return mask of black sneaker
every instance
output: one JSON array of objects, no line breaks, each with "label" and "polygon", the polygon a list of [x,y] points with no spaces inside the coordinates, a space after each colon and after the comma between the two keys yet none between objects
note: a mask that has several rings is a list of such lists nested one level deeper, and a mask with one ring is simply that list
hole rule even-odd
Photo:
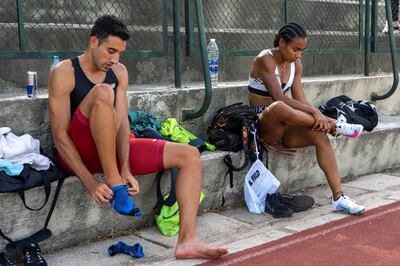
[{"label": "black sneaker", "polygon": [[16,266],[16,264],[15,264],[7,258],[6,254],[3,252],[1,252],[0,255],[0,266]]},{"label": "black sneaker", "polygon": [[283,203],[293,210],[295,212],[301,212],[310,209],[314,204],[314,200],[312,197],[305,195],[293,195],[295,196],[289,195],[281,195],[280,200]]},{"label": "black sneaker", "polygon": [[281,197],[279,193],[274,193],[272,194],[267,194],[265,204],[265,212],[266,212],[272,215],[273,217],[278,218],[289,217],[293,215],[293,211],[285,204],[281,201]]},{"label": "black sneaker", "polygon": [[32,244],[28,244],[24,249],[24,255],[25,253],[24,261],[24,265],[29,266],[47,266],[47,263],[43,257],[41,253],[41,251],[37,243],[30,243]]}]

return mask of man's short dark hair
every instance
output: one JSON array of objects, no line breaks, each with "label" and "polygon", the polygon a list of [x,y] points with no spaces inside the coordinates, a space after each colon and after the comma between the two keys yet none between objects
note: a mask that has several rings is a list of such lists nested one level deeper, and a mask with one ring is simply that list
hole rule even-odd
[{"label": "man's short dark hair", "polygon": [[90,35],[90,36],[94,36],[98,38],[100,42],[102,41],[111,35],[116,36],[120,38],[125,41],[129,40],[130,36],[126,25],[118,18],[112,15],[104,15],[96,19],[95,23],[91,30]]}]

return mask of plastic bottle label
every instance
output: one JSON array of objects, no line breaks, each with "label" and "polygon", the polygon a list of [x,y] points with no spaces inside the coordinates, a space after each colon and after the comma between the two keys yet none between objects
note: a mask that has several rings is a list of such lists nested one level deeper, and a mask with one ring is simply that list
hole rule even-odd
[{"label": "plastic bottle label", "polygon": [[214,60],[209,60],[209,69],[210,73],[215,74],[219,73],[218,72],[218,59]]}]

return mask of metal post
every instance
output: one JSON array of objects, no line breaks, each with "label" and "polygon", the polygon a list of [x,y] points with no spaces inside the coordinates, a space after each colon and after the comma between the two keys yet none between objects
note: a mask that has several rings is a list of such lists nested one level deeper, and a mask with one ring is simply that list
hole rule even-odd
[{"label": "metal post", "polygon": [[183,110],[182,115],[182,120],[193,119],[201,116],[207,111],[212,99],[212,89],[209,69],[208,62],[208,57],[206,40],[205,31],[205,26],[203,10],[202,0],[195,0],[195,4],[197,19],[198,31],[199,35],[200,47],[202,63],[204,80],[205,80],[205,96],[203,104],[199,110],[195,112],[192,110]]},{"label": "metal post", "polygon": [[173,21],[174,43],[174,54],[175,76],[175,87],[177,88],[181,88],[181,67],[182,63],[181,60],[180,39],[180,18],[179,20],[180,14],[180,1],[178,0],[173,0]]},{"label": "metal post", "polygon": [[162,5],[162,27],[163,51],[163,55],[168,55],[168,0],[163,0]]},{"label": "metal post", "polygon": [[288,0],[285,0],[284,3],[284,13],[285,11],[284,18],[285,24],[288,24],[289,22],[288,15],[289,17],[288,10]]},{"label": "metal post", "polygon": [[371,13],[370,6],[370,0],[366,0],[365,3],[365,22],[364,41],[365,41],[364,46],[364,74],[365,76],[369,76],[369,63],[370,43],[370,17]]},{"label": "metal post", "polygon": [[378,12],[378,5],[377,1],[372,1],[372,6],[371,29],[371,52],[376,52],[377,48],[377,30]]},{"label": "metal post", "polygon": [[23,0],[16,0],[17,9],[18,23],[18,27],[19,43],[20,51],[25,51],[26,47],[25,48],[26,41],[24,25],[23,6]]},{"label": "metal post", "polygon": [[391,88],[388,92],[383,95],[377,95],[374,91],[371,95],[371,100],[374,101],[381,100],[385,99],[389,97],[396,91],[399,81],[399,77],[397,59],[397,53],[395,44],[394,33],[392,22],[392,20],[391,1],[387,0],[385,0],[386,20],[387,18],[389,33],[389,38],[391,55],[391,59],[393,75],[393,83]]},{"label": "metal post", "polygon": [[192,55],[193,41],[194,40],[193,35],[193,27],[194,29],[193,22],[193,7],[192,0],[185,0],[185,19],[186,47],[186,54],[187,56],[191,56]]}]

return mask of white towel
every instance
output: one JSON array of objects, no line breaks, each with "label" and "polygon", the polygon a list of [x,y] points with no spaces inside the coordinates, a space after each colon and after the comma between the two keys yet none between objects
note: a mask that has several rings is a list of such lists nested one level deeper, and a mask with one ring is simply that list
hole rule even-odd
[{"label": "white towel", "polygon": [[14,134],[9,131],[12,129],[6,128],[0,128],[0,159],[5,159],[13,163],[24,164],[26,163],[31,164],[32,168],[39,170],[48,170],[50,166],[50,161],[47,157],[40,154],[40,141],[27,134],[18,137]]}]

